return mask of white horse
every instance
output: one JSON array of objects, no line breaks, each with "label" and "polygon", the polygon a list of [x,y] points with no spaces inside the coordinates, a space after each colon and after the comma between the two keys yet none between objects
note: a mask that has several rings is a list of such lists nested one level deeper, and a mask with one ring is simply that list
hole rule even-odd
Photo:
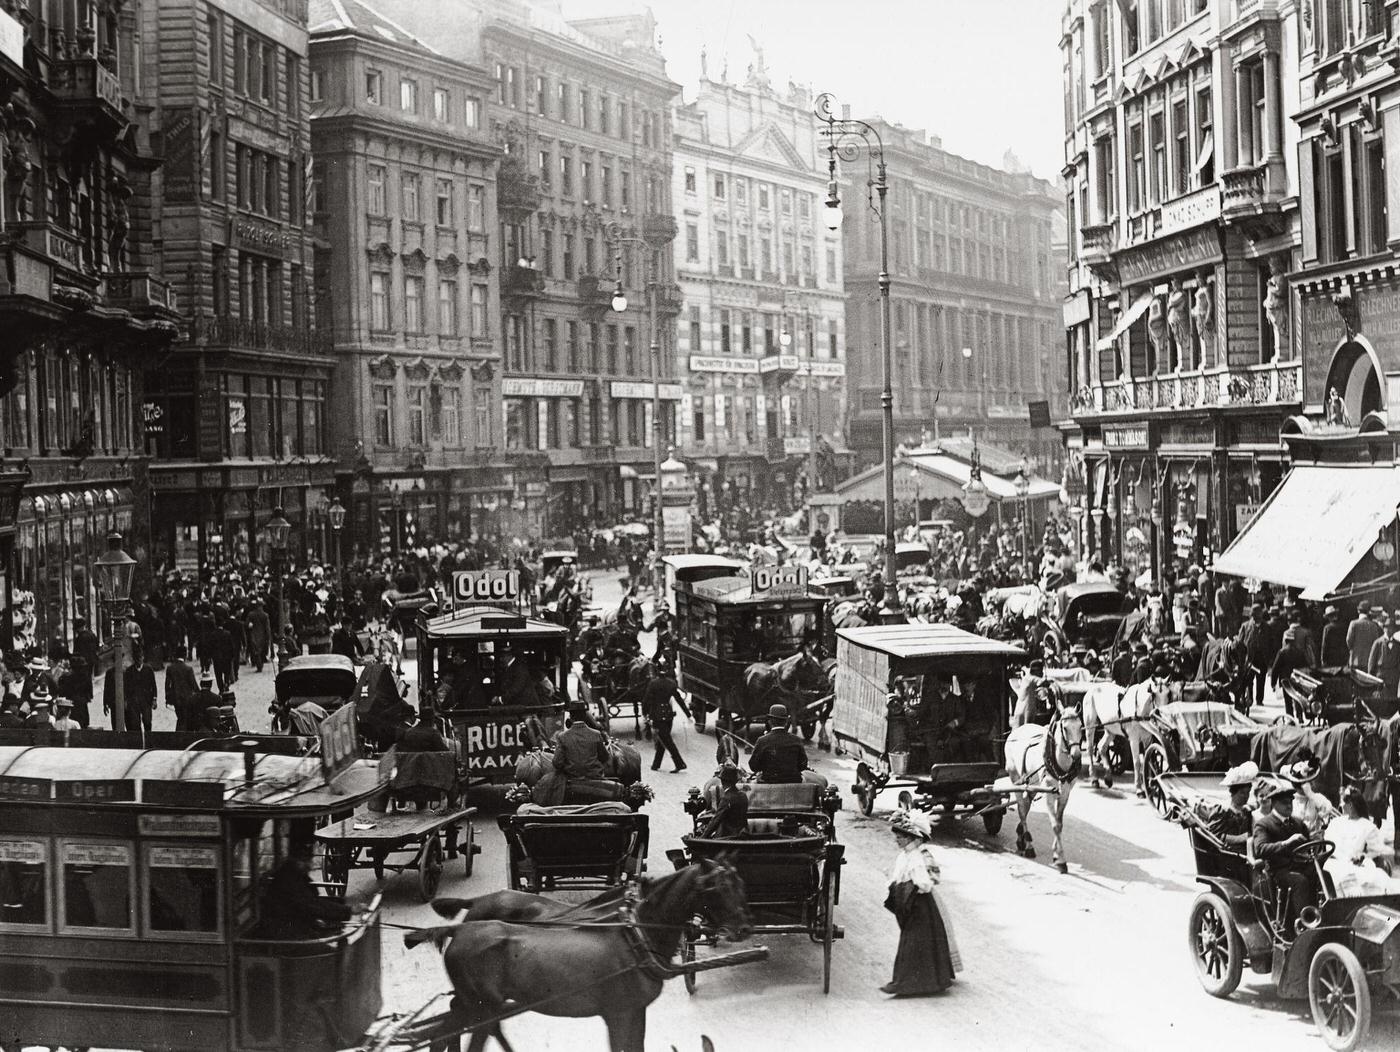
[{"label": "white horse", "polygon": [[[1080,768],[1084,739],[1084,724],[1077,710],[1067,709],[1060,712],[1047,727],[1037,724],[1026,724],[1012,730],[1004,745],[1006,765],[1012,784],[1027,790],[1037,790],[1044,795],[1052,832],[1052,858],[1060,873],[1068,873],[1068,868],[1063,855],[1061,839],[1066,806]],[[1018,854],[1028,858],[1036,857],[1032,838],[1026,823],[1033,800],[1032,791],[1016,793],[1018,817],[1016,840]]]},{"label": "white horse", "polygon": [[[1171,700],[1171,684],[1165,680],[1150,679],[1122,690],[1112,683],[1097,684],[1084,695],[1083,716],[1090,756],[1090,775],[1094,787],[1112,787],[1112,771],[1108,753],[1113,736],[1127,739],[1133,764],[1135,789],[1138,796],[1145,796],[1142,754],[1155,739],[1145,726],[1160,708]],[[1099,772],[1100,766],[1104,771],[1101,779]]]}]

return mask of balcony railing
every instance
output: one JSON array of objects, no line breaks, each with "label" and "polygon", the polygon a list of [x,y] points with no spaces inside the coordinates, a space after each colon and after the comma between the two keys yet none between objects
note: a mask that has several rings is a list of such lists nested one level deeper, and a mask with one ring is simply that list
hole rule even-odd
[{"label": "balcony railing", "polygon": [[1116,222],[1111,221],[1103,223],[1081,227],[1083,255],[1087,263],[1108,262],[1115,247],[1116,239]]},{"label": "balcony railing", "polygon": [[615,458],[616,447],[611,444],[585,446],[581,448],[581,460],[586,463],[612,463]]},{"label": "balcony railing", "polygon": [[106,303],[110,306],[135,311],[149,310],[153,308],[162,308],[173,312],[178,310],[178,301],[176,291],[172,285],[155,277],[148,272],[119,272],[104,274],[103,279]]},{"label": "balcony railing", "polygon": [[669,214],[647,213],[642,220],[642,238],[653,246],[665,245],[671,243],[677,237],[678,227],[675,217]]},{"label": "balcony railing", "polygon": [[498,172],[497,193],[498,209],[505,211],[535,211],[540,207],[543,198],[538,177],[528,174],[520,163],[511,161],[502,161]]},{"label": "balcony railing", "polygon": [[104,118],[113,129],[123,127],[126,123],[120,82],[117,76],[102,66],[95,56],[56,60],[51,67],[49,86],[57,102],[67,105],[93,106],[98,114]]},{"label": "balcony railing", "polygon": [[1302,364],[1299,360],[1247,366],[1200,369],[1108,381],[1082,388],[1071,398],[1070,409],[1073,416],[1091,416],[1100,414],[1257,405],[1293,404],[1301,400]]},{"label": "balcony railing", "polygon": [[209,345],[224,345],[291,353],[305,353],[328,354],[332,348],[329,334],[316,331],[306,326],[282,326],[247,320],[229,315],[198,316],[193,320],[192,333],[195,339],[204,339]]},{"label": "balcony railing", "polygon": [[521,265],[517,263],[505,268],[502,277],[502,294],[508,296],[538,296],[544,291],[544,277],[541,272],[531,267]]},{"label": "balcony railing", "polygon": [[1263,203],[1265,188],[1264,168],[1260,167],[1240,168],[1223,173],[1222,180],[1222,209],[1227,214],[1241,210],[1257,207]]}]

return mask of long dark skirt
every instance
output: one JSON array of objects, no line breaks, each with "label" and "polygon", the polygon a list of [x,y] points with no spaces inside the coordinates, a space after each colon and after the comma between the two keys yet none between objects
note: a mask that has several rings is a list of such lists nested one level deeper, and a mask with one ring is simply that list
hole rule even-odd
[{"label": "long dark skirt", "polygon": [[891,983],[884,988],[887,993],[902,995],[916,995],[931,994],[947,989],[954,981],[954,968],[951,949],[946,928],[934,898],[930,894],[913,892],[911,885],[901,884],[898,889],[892,889],[886,904],[897,916],[900,926],[900,936]]}]

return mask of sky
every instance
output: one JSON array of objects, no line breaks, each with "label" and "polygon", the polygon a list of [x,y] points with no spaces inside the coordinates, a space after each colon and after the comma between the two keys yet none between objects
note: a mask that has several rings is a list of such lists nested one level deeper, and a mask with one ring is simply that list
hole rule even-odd
[{"label": "sky", "polygon": [[700,50],[707,48],[709,76],[718,80],[727,58],[730,81],[742,82],[753,55],[749,35],[762,47],[772,84],[784,89],[790,79],[836,95],[857,116],[873,114],[941,136],[945,149],[998,167],[1009,148],[1040,177],[1055,180],[1063,163],[1063,107],[1059,42],[1062,0],[648,0],[561,0],[566,18],[589,17],[650,7],[656,17],[670,76],[684,86],[686,100],[692,99],[700,74]]}]

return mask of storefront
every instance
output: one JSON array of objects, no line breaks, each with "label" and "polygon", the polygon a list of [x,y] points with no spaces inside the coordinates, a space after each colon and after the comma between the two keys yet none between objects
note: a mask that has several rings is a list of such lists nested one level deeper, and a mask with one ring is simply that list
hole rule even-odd
[{"label": "storefront", "polygon": [[1304,281],[1298,284],[1301,301],[1300,326],[1304,373],[1304,412],[1320,414],[1328,425],[1357,427],[1368,412],[1400,413],[1400,403],[1390,408],[1400,397],[1400,274],[1394,266],[1382,266],[1366,272]]}]

